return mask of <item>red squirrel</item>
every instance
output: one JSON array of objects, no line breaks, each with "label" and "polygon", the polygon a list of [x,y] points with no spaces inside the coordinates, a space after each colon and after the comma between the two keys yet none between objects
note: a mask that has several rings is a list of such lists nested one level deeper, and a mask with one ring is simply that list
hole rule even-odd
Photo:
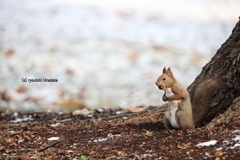
[{"label": "red squirrel", "polygon": [[193,122],[192,106],[191,103],[188,91],[179,83],[177,81],[174,77],[172,72],[170,68],[166,69],[164,67],[162,75],[158,77],[156,84],[160,90],[164,90],[164,94],[162,98],[164,102],[168,101],[168,109],[165,113],[164,118],[164,124],[167,129],[173,129],[171,128],[178,129],[185,129],[192,128],[194,123]]},{"label": "red squirrel", "polygon": [[212,106],[217,105],[211,101],[218,92],[222,92],[227,87],[223,81],[219,78],[213,75],[207,75],[195,84],[192,84],[190,88],[192,94],[189,95],[188,91],[181,86],[174,77],[170,68],[164,68],[162,75],[158,77],[156,84],[160,90],[164,90],[163,101],[168,101],[168,109],[165,113],[164,120],[164,124],[167,129],[172,129],[170,128],[179,129],[185,129],[190,128],[199,123],[201,120],[209,110]]}]

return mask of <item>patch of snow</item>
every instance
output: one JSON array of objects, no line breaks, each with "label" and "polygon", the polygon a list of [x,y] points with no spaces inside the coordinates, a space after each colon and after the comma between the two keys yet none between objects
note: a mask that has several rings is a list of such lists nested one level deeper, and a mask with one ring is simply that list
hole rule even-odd
[{"label": "patch of snow", "polygon": [[229,140],[225,140],[222,142],[226,145],[231,144],[233,142],[227,141]]},{"label": "patch of snow", "polygon": [[215,145],[217,142],[217,140],[210,140],[210,141],[197,144],[196,146],[203,146],[201,147],[206,146]]},{"label": "patch of snow", "polygon": [[20,139],[19,138],[18,143],[24,142],[24,139]]},{"label": "patch of snow", "polygon": [[238,142],[237,144],[236,144],[232,147],[229,148],[233,149],[236,147],[239,147],[240,145]]},{"label": "patch of snow", "polygon": [[52,127],[55,127],[61,124],[62,123],[54,123],[56,124],[51,124]]},{"label": "patch of snow", "polygon": [[117,115],[122,114],[122,112],[121,111],[117,111],[116,114]]},{"label": "patch of snow", "polygon": [[52,137],[47,139],[50,141],[59,140],[61,138],[59,137]]},{"label": "patch of snow", "polygon": [[24,120],[24,122],[26,121],[30,121],[34,120],[31,115],[29,117],[19,118],[14,119],[16,120],[9,121],[15,123],[23,122]]},{"label": "patch of snow", "polygon": [[223,149],[224,148],[220,147],[215,150],[218,151],[219,151]]},{"label": "patch of snow", "polygon": [[238,135],[234,138],[232,139],[235,141],[239,141],[240,140],[240,136]]},{"label": "patch of snow", "polygon": [[102,137],[95,139],[94,140],[93,139],[92,137],[91,140],[87,141],[90,143],[93,142],[91,141],[93,140],[94,143],[95,142],[100,142],[108,140],[110,138],[118,137],[123,136],[121,134],[117,134],[113,135],[110,133],[109,132],[108,137],[105,137],[107,138]]},{"label": "patch of snow", "polygon": [[116,134],[111,136],[115,137],[120,137],[122,135],[120,134]]},{"label": "patch of snow", "polygon": [[15,117],[17,117],[19,115],[18,112],[14,112],[13,115]]},{"label": "patch of snow", "polygon": [[105,141],[109,138],[100,138],[93,140],[93,142],[100,142]]},{"label": "patch of snow", "polygon": [[207,152],[205,152],[205,155],[208,157],[211,155]]},{"label": "patch of snow", "polygon": [[151,154],[143,154],[143,156],[141,157],[146,158],[152,158],[154,156]]},{"label": "patch of snow", "polygon": [[100,108],[98,108],[97,111],[99,112],[103,112],[104,110]]},{"label": "patch of snow", "polygon": [[240,132],[240,130],[236,130],[231,133],[236,133]]},{"label": "patch of snow", "polygon": [[88,114],[87,116],[88,118],[92,118],[94,116],[92,114]]}]

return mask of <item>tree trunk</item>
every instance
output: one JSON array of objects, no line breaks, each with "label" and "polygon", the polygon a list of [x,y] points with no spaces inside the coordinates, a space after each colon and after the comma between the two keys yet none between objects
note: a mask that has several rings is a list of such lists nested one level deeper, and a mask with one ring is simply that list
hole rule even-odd
[{"label": "tree trunk", "polygon": [[209,77],[214,77],[221,81],[221,85],[224,87],[220,90],[211,95],[211,99],[206,105],[206,109],[203,115],[197,120],[197,124],[202,124],[210,121],[215,117],[227,110],[227,108],[231,105],[233,101],[236,97],[240,96],[240,20],[236,25],[227,41],[223,44],[209,63],[204,66],[202,71],[198,77],[195,80],[188,88],[188,89],[192,103],[193,111],[193,117],[200,112],[201,112],[201,108],[196,108],[196,103],[200,102],[198,99],[194,99],[194,93],[198,88],[200,83]]},{"label": "tree trunk", "polygon": [[[240,20],[236,25],[227,41],[223,44],[209,63],[204,66],[201,73],[197,76],[195,80],[188,88],[192,104],[193,110],[193,117],[198,114],[198,118],[195,121],[197,125],[202,125],[211,121],[211,120],[227,110],[232,103],[235,98],[240,96]],[[222,87],[215,91],[210,95],[210,100],[205,103],[205,109],[206,110],[202,111],[202,107],[197,107],[197,103],[201,100],[194,94],[198,89],[198,91],[202,89],[201,82],[210,77],[216,79]],[[148,123],[151,121],[155,121],[162,120],[163,115],[167,108],[167,104],[163,106],[155,109],[150,112],[146,113],[141,113],[141,114],[126,121],[126,123],[131,124],[142,123],[140,124]]]},{"label": "tree trunk", "polygon": [[[233,30],[231,36],[227,40],[221,47],[217,52],[210,62],[204,66],[202,71],[198,77],[195,80],[188,88],[192,103],[199,101],[194,98],[194,94],[195,88],[197,88],[199,83],[208,77],[216,77],[222,81],[222,85],[224,85],[224,89],[220,90],[212,96],[210,101],[207,105],[207,109],[201,118],[199,119],[198,124],[211,121],[215,117],[227,110],[227,108],[231,105],[233,101],[236,97],[240,96],[240,20]],[[198,107],[197,109],[193,104],[193,117],[200,112]]]}]

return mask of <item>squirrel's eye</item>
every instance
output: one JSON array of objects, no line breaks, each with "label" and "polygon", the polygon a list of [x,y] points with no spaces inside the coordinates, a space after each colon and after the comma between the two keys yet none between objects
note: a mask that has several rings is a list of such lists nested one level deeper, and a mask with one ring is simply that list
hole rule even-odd
[{"label": "squirrel's eye", "polygon": [[164,81],[167,79],[165,78],[161,79]]}]

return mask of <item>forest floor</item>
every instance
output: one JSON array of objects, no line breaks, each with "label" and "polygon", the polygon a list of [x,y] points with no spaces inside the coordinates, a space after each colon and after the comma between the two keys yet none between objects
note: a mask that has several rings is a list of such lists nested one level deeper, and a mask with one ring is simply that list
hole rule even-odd
[{"label": "forest floor", "polygon": [[[62,114],[50,112],[38,113],[9,113],[2,111],[0,118],[0,159],[68,159],[72,160],[85,159],[162,159],[166,160],[179,159],[213,159],[217,160],[224,159],[240,159],[240,135],[239,120],[230,123],[226,126],[217,126],[212,130],[208,130],[204,127],[185,130],[165,130],[161,117],[149,123],[138,125],[130,125],[125,123],[129,118],[141,113],[125,113],[115,110],[104,110],[98,109],[93,113],[85,116],[81,115],[75,116],[71,114],[63,113]],[[153,107],[145,109],[144,113],[154,109]]]}]

